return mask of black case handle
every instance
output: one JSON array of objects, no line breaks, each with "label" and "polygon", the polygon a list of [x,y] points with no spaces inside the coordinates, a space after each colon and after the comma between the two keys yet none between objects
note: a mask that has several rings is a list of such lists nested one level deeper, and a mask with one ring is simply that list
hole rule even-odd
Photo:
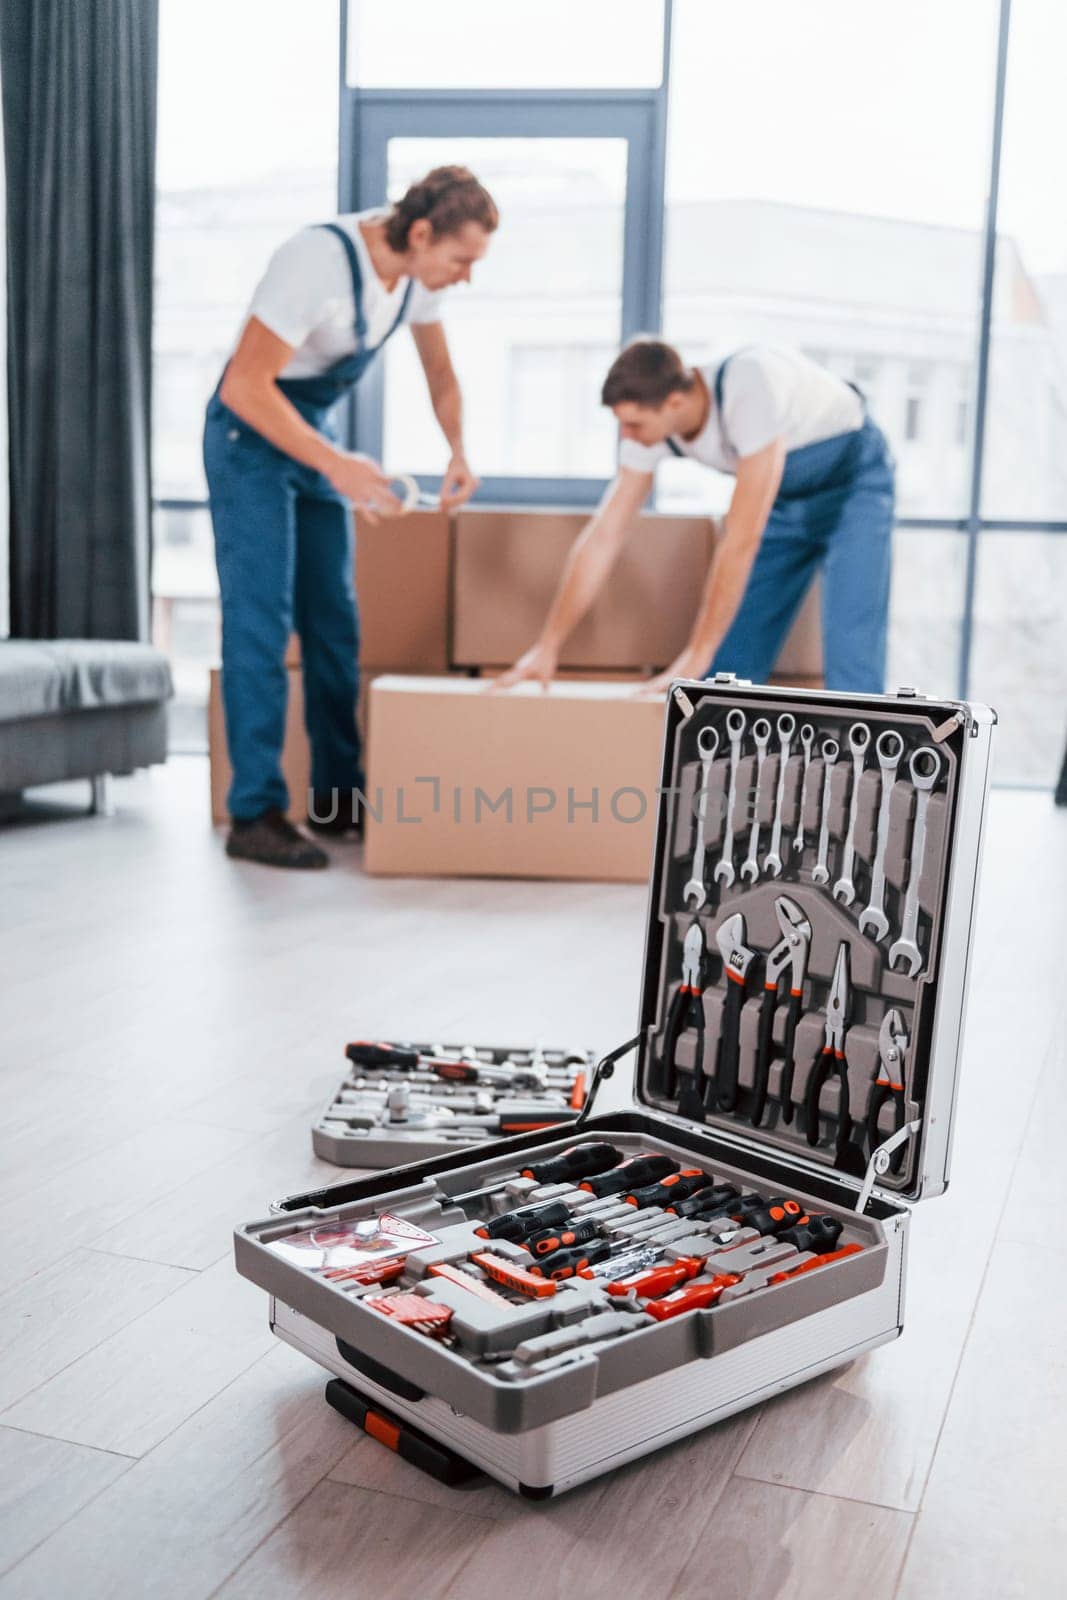
[{"label": "black case handle", "polygon": [[369,1356],[337,1337],[336,1344],[341,1357],[359,1373],[401,1398],[410,1401],[418,1401],[425,1397],[425,1391]]}]

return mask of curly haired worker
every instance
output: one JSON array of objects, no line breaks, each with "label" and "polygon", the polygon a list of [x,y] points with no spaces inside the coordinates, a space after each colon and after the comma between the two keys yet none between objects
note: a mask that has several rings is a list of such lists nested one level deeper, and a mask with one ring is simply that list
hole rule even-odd
[{"label": "curly haired worker", "polygon": [[359,629],[353,581],[352,506],[390,516],[401,509],[378,462],[340,448],[333,413],[401,323],[410,324],[435,413],[451,453],[440,499],[444,508],[462,504],[478,486],[464,455],[461,396],[440,318],[444,289],[469,280],[499,221],[492,197],[466,168],[453,166],[433,170],[390,208],[340,216],[334,221],[302,230],[278,248],[255,292],[244,327],[207,409],[204,444],[222,607],[222,690],[233,779],[228,795],[230,856],[298,870],[328,865],[328,854],[285,818],[289,798],[280,765],[287,703],[286,645],[293,627],[301,637],[306,720],[312,755],[313,815],[333,819],[318,826],[338,831],[356,822],[355,795],[364,786],[356,722]]}]

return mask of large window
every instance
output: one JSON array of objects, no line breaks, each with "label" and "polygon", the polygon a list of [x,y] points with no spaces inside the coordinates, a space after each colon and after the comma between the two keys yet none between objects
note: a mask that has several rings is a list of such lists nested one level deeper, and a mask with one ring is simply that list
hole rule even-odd
[{"label": "large window", "polygon": [[[898,506],[890,647],[890,677],[931,693],[985,697],[1002,711],[998,779],[1049,784],[1061,754],[1067,678],[1067,222],[1057,164],[1067,131],[1059,74],[1067,30],[1059,0],[820,0],[816,7],[789,0],[511,0],[315,0],[162,0],[156,382],[157,622],[194,704],[217,636],[217,601],[199,450],[201,412],[271,248],[295,228],[334,212],[382,204],[439,161],[467,162],[498,197],[504,222],[471,286],[451,292],[445,321],[466,397],[468,448],[486,500],[591,505],[614,468],[614,425],[597,402],[601,378],[621,338],[660,326],[691,360],[706,362],[748,341],[791,343],[862,389],[898,458]],[[350,441],[434,486],[445,459],[411,341],[401,338],[364,380],[350,418]],[[661,505],[723,510],[732,482],[673,460],[656,485]]]}]

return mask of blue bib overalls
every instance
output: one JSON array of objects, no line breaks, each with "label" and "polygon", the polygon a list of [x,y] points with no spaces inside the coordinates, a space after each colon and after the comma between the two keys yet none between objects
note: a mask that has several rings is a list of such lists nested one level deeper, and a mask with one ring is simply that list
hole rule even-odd
[{"label": "blue bib overalls", "polygon": [[[353,569],[352,505],[321,474],[277,449],[220,401],[217,388],[207,407],[203,442],[222,608],[222,688],[228,744],[233,774],[227,805],[232,818],[252,818],[275,806],[285,811],[290,801],[280,767],[289,683],[284,661],[289,634],[295,629],[301,640],[306,725],[312,753],[311,784],[316,794],[364,787],[357,720],[359,632]],[[367,349],[362,277],[355,247],[343,228],[325,224],[342,242],[352,274],[357,350],[315,377],[276,380],[279,389],[309,423],[329,439],[337,440],[333,410],[359,379],[382,346]],[[410,281],[387,339],[405,318],[413,289]]]},{"label": "blue bib overalls", "polygon": [[[884,693],[895,484],[894,467],[886,439],[866,413],[861,428],[788,452],[781,481],[740,607],[706,674],[727,670],[765,684],[816,571],[822,570],[823,675],[827,689]],[[721,416],[725,360],[716,374],[715,393]]]}]

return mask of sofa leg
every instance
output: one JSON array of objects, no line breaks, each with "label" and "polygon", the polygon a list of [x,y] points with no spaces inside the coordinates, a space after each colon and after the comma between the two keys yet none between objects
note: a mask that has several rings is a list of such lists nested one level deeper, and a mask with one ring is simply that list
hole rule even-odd
[{"label": "sofa leg", "polygon": [[111,776],[108,772],[91,776],[91,803],[90,808],[91,814],[105,817],[114,815],[114,803],[111,785]]}]

